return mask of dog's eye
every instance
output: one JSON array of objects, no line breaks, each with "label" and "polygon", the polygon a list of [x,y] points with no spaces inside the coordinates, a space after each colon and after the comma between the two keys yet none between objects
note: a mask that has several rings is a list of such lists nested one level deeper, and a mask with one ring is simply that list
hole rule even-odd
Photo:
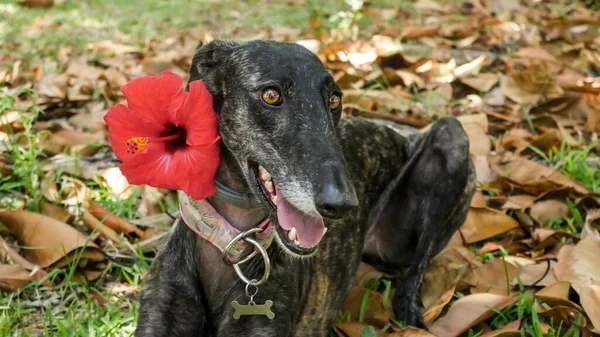
[{"label": "dog's eye", "polygon": [[333,94],[329,99],[330,109],[333,110],[337,109],[340,106],[341,102],[341,98],[339,95],[335,94]]},{"label": "dog's eye", "polygon": [[261,97],[262,95],[262,99],[266,104],[273,105],[279,105],[281,102],[281,95],[279,91],[273,88],[268,88],[263,91]]}]

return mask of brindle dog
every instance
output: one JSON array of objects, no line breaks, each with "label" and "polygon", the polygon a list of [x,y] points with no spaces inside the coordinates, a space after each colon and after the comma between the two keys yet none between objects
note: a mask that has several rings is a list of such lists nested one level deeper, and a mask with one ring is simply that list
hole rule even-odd
[{"label": "brindle dog", "polygon": [[[242,44],[216,40],[200,48],[194,57],[189,81],[203,80],[214,98],[214,108],[220,116],[222,165],[216,179],[236,191],[252,193],[261,206],[251,209],[233,205],[215,196],[208,199],[215,209],[239,230],[249,230],[268,216],[275,228],[275,242],[267,249],[273,269],[269,280],[260,287],[255,299],[258,304],[272,299],[275,318],[271,320],[264,316],[246,316],[234,321],[231,301],[246,303],[245,285],[236,275],[232,267],[224,263],[222,252],[198,236],[178,219],[168,242],[153,263],[142,292],[137,337],[190,336],[327,336],[348,292],[360,261],[364,258],[379,265],[406,270],[407,277],[397,291],[392,303],[397,318],[412,326],[423,327],[418,290],[430,259],[444,248],[452,235],[465,219],[475,186],[466,134],[457,120],[452,118],[440,119],[427,134],[404,137],[391,129],[366,119],[341,116],[341,91],[316,55],[299,45],[267,41],[254,41]],[[258,256],[242,267],[243,274],[259,279],[263,272],[263,262]],[[258,169],[259,165],[270,173],[278,198],[275,202],[269,197]],[[290,235],[290,224],[296,226],[295,235]]]}]

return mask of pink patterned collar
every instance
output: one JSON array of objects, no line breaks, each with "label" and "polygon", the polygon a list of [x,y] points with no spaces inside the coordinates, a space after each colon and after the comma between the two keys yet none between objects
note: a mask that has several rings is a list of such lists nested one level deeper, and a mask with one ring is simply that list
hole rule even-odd
[{"label": "pink patterned collar", "polygon": [[[234,227],[212,207],[206,199],[198,200],[194,200],[184,193],[180,191],[179,195],[180,205],[180,213],[183,221],[191,230],[223,252],[225,248],[241,231]],[[255,234],[255,238],[265,249],[269,247],[273,240],[274,235],[272,226],[269,217],[258,225],[257,228],[262,228],[261,232]],[[252,252],[252,245],[250,245],[243,240],[239,240],[230,250],[227,259],[232,263],[238,262]]]}]

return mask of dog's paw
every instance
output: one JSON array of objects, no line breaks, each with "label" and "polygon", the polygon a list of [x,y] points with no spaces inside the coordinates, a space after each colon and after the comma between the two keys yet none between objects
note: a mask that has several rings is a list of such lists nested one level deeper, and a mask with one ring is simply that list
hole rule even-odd
[{"label": "dog's paw", "polygon": [[401,321],[407,326],[409,326],[427,330],[427,328],[424,322],[423,317],[420,310],[420,306],[417,300],[406,297],[397,297],[393,307],[396,318]]}]

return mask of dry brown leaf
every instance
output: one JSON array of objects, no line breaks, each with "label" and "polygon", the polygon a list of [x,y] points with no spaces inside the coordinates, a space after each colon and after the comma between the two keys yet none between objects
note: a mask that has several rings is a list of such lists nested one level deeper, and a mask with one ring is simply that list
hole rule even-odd
[{"label": "dry brown leaf", "polygon": [[439,25],[422,26],[412,25],[404,25],[402,26],[391,26],[387,27],[379,33],[381,35],[390,36],[395,38],[412,39],[428,36],[434,36],[438,31],[440,27]]},{"label": "dry brown leaf", "polygon": [[495,236],[506,232],[519,226],[519,224],[516,220],[502,212],[489,208],[481,208],[471,207],[465,222],[460,229],[467,243],[472,243],[491,238]]},{"label": "dry brown leaf", "polygon": [[41,187],[43,196],[49,201],[57,203],[59,202],[67,207],[71,207],[75,212],[79,212],[79,206],[81,206],[86,199],[87,195],[87,186],[81,180],[73,178],[69,176],[62,176],[59,184],[47,177],[42,180]]},{"label": "dry brown leaf", "polygon": [[430,332],[425,330],[412,327],[409,327],[396,331],[392,333],[383,335],[382,337],[435,337],[437,336]]},{"label": "dry brown leaf", "polygon": [[83,214],[82,219],[85,224],[90,230],[98,232],[106,238],[116,243],[121,242],[121,239],[115,231],[108,226],[106,226],[99,220],[87,211],[84,211]]},{"label": "dry brown leaf", "polygon": [[436,256],[432,261],[423,279],[420,292],[421,301],[425,309],[429,309],[433,306],[447,293],[448,289],[454,288],[461,281],[474,279],[472,270],[475,265],[473,262],[476,257],[467,247],[457,246],[445,248],[438,256]]},{"label": "dry brown leaf", "polygon": [[366,285],[374,279],[379,281],[383,277],[383,273],[379,271],[369,264],[361,262],[357,271],[355,275],[355,279],[353,284],[360,287],[366,287]]},{"label": "dry brown leaf", "polygon": [[484,184],[492,181],[496,179],[497,175],[496,173],[492,171],[489,164],[486,156],[471,156],[472,161],[478,183]]},{"label": "dry brown leaf", "polygon": [[126,221],[122,219],[111,213],[100,205],[94,202],[90,202],[88,207],[89,211],[93,216],[101,221],[101,222],[115,231],[120,233],[129,234],[135,233],[139,237],[144,237],[144,232]]},{"label": "dry brown leaf", "polygon": [[413,103],[412,96],[408,94],[402,95],[397,95],[398,90],[393,92],[389,91],[374,91],[376,90],[368,91],[344,90],[343,103],[355,104],[368,111],[378,111],[386,113],[389,113],[393,111],[404,112],[408,111],[411,107]]},{"label": "dry brown leaf", "polygon": [[[16,249],[11,246],[0,236],[0,263],[10,264],[14,264],[18,265],[27,270],[30,271],[37,269],[35,265],[28,261],[20,255]],[[45,275],[45,271],[39,269],[39,272]]]},{"label": "dry brown leaf", "polygon": [[452,299],[456,290],[456,286],[454,286],[449,289],[432,305],[423,313],[423,318],[426,325],[430,324],[441,314],[443,310],[446,306]]},{"label": "dry brown leaf", "polygon": [[388,323],[390,318],[394,317],[392,312],[390,303],[384,306],[382,293],[374,292],[365,288],[353,286],[347,296],[341,311],[345,314],[349,313],[351,317],[352,321],[358,321],[364,297],[368,296],[366,307],[365,323],[383,327]]},{"label": "dry brown leaf", "polygon": [[[570,307],[561,306],[557,306],[542,312],[538,313],[539,316],[544,318],[548,321],[558,322],[562,322],[564,326],[568,327],[574,325],[583,326],[587,326],[587,320],[585,316],[581,311],[575,309]],[[581,324],[577,323],[578,317],[581,317]]]},{"label": "dry brown leaf", "polygon": [[101,261],[106,258],[100,249],[84,235],[68,225],[43,215],[21,210],[5,210],[0,212],[0,220],[17,238],[21,244],[31,248],[24,251],[26,258],[33,263],[38,265],[44,268],[65,265],[74,258],[72,252],[82,249],[81,258],[93,261]]},{"label": "dry brown leaf", "polygon": [[506,263],[500,259],[495,259],[473,270],[477,279],[477,285],[471,288],[471,293],[490,293],[507,296],[511,294],[511,287],[510,282],[516,275],[517,268],[510,263]]},{"label": "dry brown leaf", "polygon": [[537,296],[543,296],[548,297],[559,298],[564,300],[568,300],[570,287],[571,287],[569,283],[565,282],[556,281],[537,292]]},{"label": "dry brown leaf", "polygon": [[432,324],[429,330],[440,337],[455,337],[460,335],[473,326],[494,315],[490,308],[495,308],[499,311],[517,301],[518,296],[508,297],[494,294],[480,293],[465,296],[454,303],[450,308],[447,314]]},{"label": "dry brown leaf", "polygon": [[460,78],[459,81],[464,84],[480,92],[486,93],[490,91],[497,83],[500,78],[500,75],[496,73],[482,73],[472,77],[468,77]]},{"label": "dry brown leaf", "polygon": [[22,6],[23,6],[31,8],[50,8],[54,6],[55,2],[55,0],[22,0],[18,3]]},{"label": "dry brown leaf", "polygon": [[135,54],[142,54],[142,52],[139,48],[118,43],[111,40],[105,40],[97,42],[92,43],[87,47],[94,53],[106,55],[112,55]]},{"label": "dry brown leaf", "polygon": [[501,157],[492,155],[489,161],[493,170],[501,176],[505,177],[511,181],[521,185],[525,188],[530,187],[532,192],[537,192],[540,188],[544,192],[561,187],[567,187],[571,188],[578,193],[586,195],[592,193],[589,188],[571,179],[558,171],[543,165],[534,162],[525,158],[517,156],[511,153],[508,153]]},{"label": "dry brown leaf", "polygon": [[581,289],[581,304],[586,313],[590,320],[596,330],[600,330],[600,285],[592,285]]},{"label": "dry brown leaf", "polygon": [[554,269],[556,277],[559,281],[569,282],[574,289],[580,294],[583,288],[596,285],[600,285],[600,264],[597,262],[600,255],[600,238],[592,236],[587,236],[574,246],[572,245],[566,245],[560,251],[558,257],[558,262]]},{"label": "dry brown leaf", "polygon": [[517,273],[519,277],[518,280],[516,277],[512,278],[511,285],[516,286],[519,281],[525,286],[530,286],[534,285],[541,286],[546,286],[558,283],[552,271],[552,270],[556,262],[554,261],[541,262],[543,263],[531,264],[525,265],[518,269]]},{"label": "dry brown leaf", "polygon": [[28,283],[42,277],[38,274],[32,273],[27,271],[18,265],[0,264],[0,289],[10,291],[16,291],[24,287]]},{"label": "dry brown leaf", "polygon": [[564,201],[560,200],[549,199],[549,200],[538,201],[534,203],[530,210],[530,216],[540,224],[543,225],[547,224],[552,218],[559,219],[569,216],[570,212],[568,205]]},{"label": "dry brown leaf", "polygon": [[457,79],[468,76],[475,75],[479,75],[479,73],[486,62],[488,58],[484,55],[480,55],[480,56],[466,63],[459,66],[454,69],[454,74]]},{"label": "dry brown leaf", "polygon": [[338,336],[344,337],[348,336],[349,337],[360,337],[361,335],[361,330],[365,327],[369,325],[364,323],[358,322],[343,322],[345,323],[336,324],[334,329],[338,332]]},{"label": "dry brown leaf", "polygon": [[491,141],[487,135],[483,127],[478,124],[472,123],[467,124],[462,126],[467,134],[469,141],[469,149],[471,154],[477,156],[481,156],[485,157],[490,153],[492,145]]},{"label": "dry brown leaf", "polygon": [[74,130],[62,129],[47,137],[43,137],[40,142],[40,146],[49,153],[53,155],[56,154],[63,153],[65,149],[69,149],[69,154],[77,154],[80,156],[90,156],[97,152],[99,148],[97,145],[105,143],[103,134],[96,134],[86,133]]},{"label": "dry brown leaf", "polygon": [[[488,132],[489,124],[487,115],[483,113],[468,115],[462,115],[455,118],[460,122],[463,127],[465,127],[470,124],[475,124],[479,126],[486,132]],[[430,130],[434,123],[431,123],[424,127],[419,130],[420,133],[424,133]]]},{"label": "dry brown leaf", "polygon": [[576,236],[569,232],[551,229],[552,228],[536,228],[532,234],[532,242],[528,243],[534,250],[538,250],[545,249],[550,247],[554,247],[556,244],[560,243],[563,238],[567,238],[578,242],[578,238]]},{"label": "dry brown leaf", "polygon": [[42,202],[41,207],[42,213],[48,216],[61,222],[69,224],[73,220],[74,216],[65,210],[64,208],[52,203]]}]

